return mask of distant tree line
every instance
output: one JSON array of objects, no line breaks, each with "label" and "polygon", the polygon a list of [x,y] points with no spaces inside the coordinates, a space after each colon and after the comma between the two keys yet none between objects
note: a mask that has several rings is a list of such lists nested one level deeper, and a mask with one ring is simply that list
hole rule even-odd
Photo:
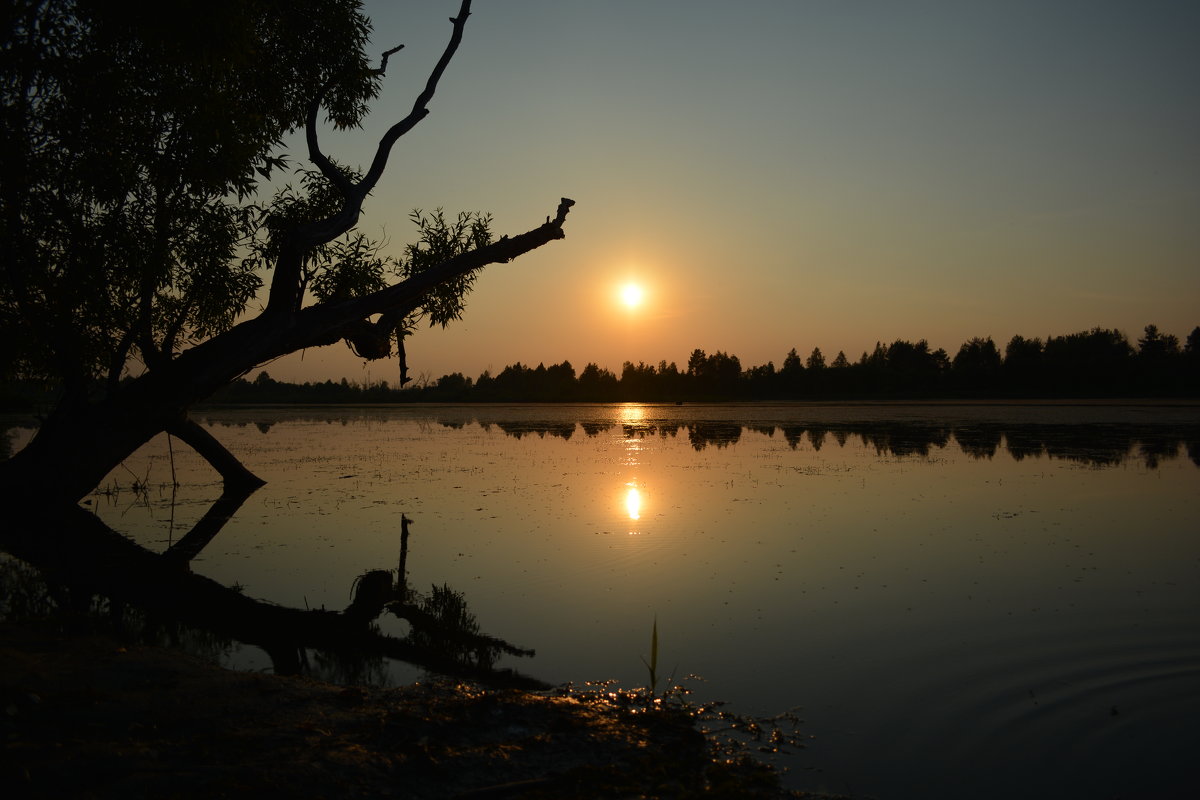
[{"label": "distant tree line", "polygon": [[841,351],[829,362],[818,347],[803,359],[793,347],[777,369],[774,363],[744,368],[736,355],[693,350],[684,369],[663,360],[656,364],[624,362],[619,375],[590,362],[578,375],[570,362],[532,367],[515,362],[494,375],[486,371],[475,380],[456,372],[399,393],[408,401],[662,401],[975,398],[1172,397],[1200,396],[1200,326],[1193,330],[1181,347],[1179,339],[1149,324],[1135,345],[1120,331],[1098,328],[1044,340],[1014,335],[1002,351],[991,338],[974,338],[962,344],[953,356],[943,349],[932,349],[926,340],[880,343],[853,362]]},{"label": "distant tree line", "polygon": [[[358,383],[345,380],[296,384],[278,381],[261,371],[253,380],[237,379],[210,397],[214,404],[263,403],[296,403],[300,404],[425,402],[706,401],[751,400],[1147,397],[1200,397],[1200,327],[1193,329],[1184,342],[1150,324],[1134,343],[1119,331],[1101,328],[1042,339],[1014,335],[1001,351],[991,338],[974,338],[962,344],[952,357],[945,349],[932,349],[926,340],[879,343],[852,363],[842,351],[829,361],[818,347],[803,358],[793,347],[778,367],[772,362],[744,369],[737,355],[695,349],[682,369],[674,362],[653,364],[625,362],[619,375],[590,362],[578,373],[569,361],[549,366],[513,363],[494,375],[487,370],[475,380],[456,372],[400,390],[386,382]],[[0,388],[0,407],[20,408],[52,399],[53,389],[12,384]]]}]

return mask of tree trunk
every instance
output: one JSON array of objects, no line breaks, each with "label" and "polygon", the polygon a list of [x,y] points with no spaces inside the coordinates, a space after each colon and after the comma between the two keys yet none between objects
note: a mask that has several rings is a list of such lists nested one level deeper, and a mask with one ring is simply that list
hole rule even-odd
[{"label": "tree trunk", "polygon": [[563,198],[555,217],[534,229],[460,255],[407,280],[374,293],[344,301],[322,303],[291,313],[268,311],[198,345],[133,380],[121,384],[102,400],[61,405],[45,422],[26,447],[0,466],[0,493],[21,503],[33,498],[75,502],[94,489],[108,473],[158,433],[174,429],[217,467],[227,482],[236,485],[259,480],[243,467],[235,466],[218,451],[225,450],[186,418],[188,408],[258,365],[299,350],[339,342],[346,330],[372,315],[391,312],[405,314],[417,307],[432,288],[491,264],[506,262],[564,236],[562,227],[573,201]]},{"label": "tree trunk", "polygon": [[186,417],[167,428],[167,432],[175,436],[188,445],[201,456],[222,476],[226,493],[233,495],[241,495],[262,485],[266,482],[250,471],[211,434],[195,421]]}]

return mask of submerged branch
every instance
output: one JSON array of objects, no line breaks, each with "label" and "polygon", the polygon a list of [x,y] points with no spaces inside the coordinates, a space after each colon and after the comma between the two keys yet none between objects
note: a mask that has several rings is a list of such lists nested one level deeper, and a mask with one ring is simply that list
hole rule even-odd
[{"label": "submerged branch", "polygon": [[255,600],[205,577],[181,569],[180,557],[165,558],[141,547],[115,532],[89,511],[72,504],[43,503],[17,513],[13,525],[0,536],[0,546],[17,557],[38,567],[51,580],[176,617],[182,622],[280,654],[296,653],[299,648],[312,648],[364,656],[380,656],[402,660],[436,672],[500,686],[546,688],[544,683],[514,671],[470,664],[435,645],[420,645],[385,635],[358,620],[334,611],[293,609]]}]

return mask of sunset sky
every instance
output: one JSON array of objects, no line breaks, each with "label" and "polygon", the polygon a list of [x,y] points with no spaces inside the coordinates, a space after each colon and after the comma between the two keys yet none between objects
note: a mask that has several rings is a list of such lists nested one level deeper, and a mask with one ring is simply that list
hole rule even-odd
[{"label": "sunset sky", "polygon": [[[511,363],[595,362],[618,373],[624,360],[685,364],[692,349],[734,353],[746,368],[819,346],[830,361],[842,349],[852,361],[881,341],[925,339],[952,354],[969,337],[1051,336],[1098,326],[1119,328],[1136,341],[1146,323],[1183,338],[1200,322],[1200,8],[1194,0],[885,1],[829,0],[479,0],[426,120],[399,142],[380,187],[368,202],[360,230],[389,239],[395,252],[412,237],[412,208],[490,211],[498,234],[523,232],[543,222],[564,195],[577,201],[566,224],[567,238],[481,274],[463,320],[445,329],[422,329],[408,341],[409,367],[413,376],[494,373]],[[325,137],[325,150],[345,163],[366,164],[382,130],[404,115],[445,43],[457,1],[366,2],[379,52],[402,42],[365,130]],[[287,380],[397,380],[396,362],[364,364],[341,345],[268,364],[270,375]],[[621,287],[631,279],[643,287],[644,301],[631,310],[622,302]]]}]

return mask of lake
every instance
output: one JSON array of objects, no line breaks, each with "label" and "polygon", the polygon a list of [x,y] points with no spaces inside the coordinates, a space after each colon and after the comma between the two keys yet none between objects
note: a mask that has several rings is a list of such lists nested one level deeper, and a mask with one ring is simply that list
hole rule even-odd
[{"label": "lake", "polygon": [[[553,683],[613,679],[628,687],[646,685],[652,626],[659,632],[659,673],[698,677],[693,696],[726,701],[736,711],[766,716],[797,708],[809,747],[783,759],[793,788],[889,797],[1173,796],[1200,782],[1195,760],[1200,694],[1200,406],[1047,403],[902,405],[556,405],[223,409],[193,414],[267,482],[191,562],[192,570],[274,604],[345,609],[360,574],[398,568],[402,518],[408,519],[407,583],[426,592],[442,584],[461,592],[484,632],[537,651],[533,658],[506,657],[505,664]],[[164,551],[180,538],[222,492],[217,476],[185,447],[162,436],[113,473],[88,502],[105,522],[151,550]],[[227,666],[267,670],[273,662],[258,648],[231,646],[221,656]],[[395,661],[370,673],[375,682],[407,682],[422,676],[418,669]],[[20,426],[9,430],[9,447],[19,448],[32,432]],[[315,657],[307,668],[322,677],[339,677]],[[405,623],[383,616],[379,625],[402,634]]]}]

